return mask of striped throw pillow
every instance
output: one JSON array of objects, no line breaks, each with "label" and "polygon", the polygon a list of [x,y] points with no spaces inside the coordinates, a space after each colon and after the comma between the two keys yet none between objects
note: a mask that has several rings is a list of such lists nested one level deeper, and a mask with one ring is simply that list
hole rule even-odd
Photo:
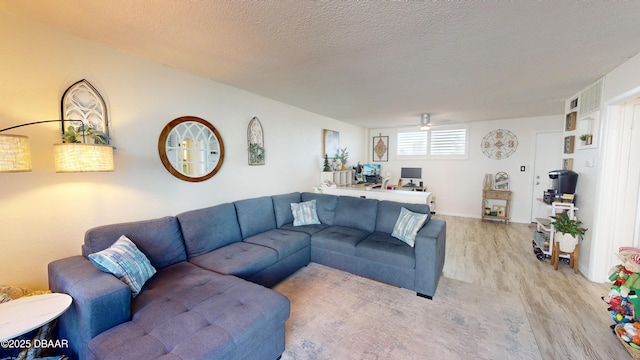
[{"label": "striped throw pillow", "polygon": [[293,226],[299,226],[315,224],[321,224],[317,215],[316,204],[316,199],[308,201],[299,203],[291,203],[291,208],[294,219]]},{"label": "striped throw pillow", "polygon": [[119,279],[127,284],[131,289],[133,298],[138,295],[145,282],[155,274],[156,270],[151,264],[148,259],[136,246],[130,239],[123,235],[112,245],[106,249],[88,256],[89,260],[101,271],[111,273]]},{"label": "striped throw pillow", "polygon": [[412,247],[414,247],[416,234],[422,227],[427,219],[428,214],[415,213],[410,211],[403,207],[402,206],[400,214],[393,229],[392,236],[406,243]]}]

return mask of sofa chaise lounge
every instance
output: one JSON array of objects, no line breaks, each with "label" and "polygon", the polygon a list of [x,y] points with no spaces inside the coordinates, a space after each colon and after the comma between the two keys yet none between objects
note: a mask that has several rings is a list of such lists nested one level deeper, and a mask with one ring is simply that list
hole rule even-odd
[{"label": "sofa chaise lounge", "polygon": [[[96,227],[86,232],[81,254],[49,263],[49,283],[52,291],[67,293],[74,299],[71,306],[58,320],[58,336],[69,340],[68,355],[73,358],[90,359],[154,358],[169,359],[278,359],[285,347],[285,323],[290,314],[290,303],[286,297],[270,288],[312,261],[415,291],[418,295],[430,298],[434,295],[443,268],[445,255],[446,222],[430,218],[429,205],[409,204],[306,192],[246,199],[156,219]],[[123,234],[145,255],[155,272],[137,294],[132,287],[111,274],[99,269],[87,258],[108,250]],[[411,246],[394,236],[403,214],[421,216],[423,220]],[[293,206],[313,212],[293,213]]]}]

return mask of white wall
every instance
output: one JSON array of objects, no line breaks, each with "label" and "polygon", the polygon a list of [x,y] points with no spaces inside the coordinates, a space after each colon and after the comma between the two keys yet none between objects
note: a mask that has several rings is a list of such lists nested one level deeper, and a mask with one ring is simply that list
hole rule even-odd
[{"label": "white wall", "polygon": [[[412,161],[396,159],[396,141],[397,129],[370,129],[368,143],[368,160],[371,161],[372,136],[389,136],[389,162],[382,162],[381,172],[391,171],[394,184],[399,176],[401,167],[423,167],[422,174],[424,183],[436,198],[436,212],[441,214],[476,218],[481,218],[482,200],[482,185],[485,174],[495,174],[501,171],[507,172],[510,177],[510,188],[513,192],[511,218],[512,222],[529,223],[530,219],[533,177],[532,173],[535,132],[560,131],[563,125],[563,115],[553,116],[497,120],[469,123],[469,157],[464,160],[426,160]],[[481,140],[489,132],[498,129],[507,129],[517,136],[519,145],[515,153],[506,159],[498,160],[487,158],[481,150]],[[558,159],[562,150],[562,144],[558,144]],[[525,166],[526,171],[520,172],[520,166]]]},{"label": "white wall", "polygon": [[[86,78],[101,92],[109,106],[112,143],[115,147],[115,171],[111,173],[55,174],[53,168],[52,144],[60,142],[60,127],[57,123],[28,126],[7,133],[29,135],[32,149],[33,173],[0,174],[0,283],[39,288],[47,288],[47,262],[80,253],[84,232],[93,226],[176,214],[183,211],[249,197],[297,191],[308,191],[319,182],[322,160],[322,128],[340,131],[341,147],[348,146],[351,159],[364,159],[366,135],[363,129],[136,57],[31,22],[0,11],[0,128],[38,120],[60,118],[60,95],[75,81]],[[189,183],[176,179],[163,168],[157,152],[159,132],[172,119],[186,115],[198,116],[211,122],[220,132],[226,147],[225,160],[220,172],[211,179],[201,183]],[[258,116],[265,130],[266,166],[247,166],[246,127],[253,116]]]}]

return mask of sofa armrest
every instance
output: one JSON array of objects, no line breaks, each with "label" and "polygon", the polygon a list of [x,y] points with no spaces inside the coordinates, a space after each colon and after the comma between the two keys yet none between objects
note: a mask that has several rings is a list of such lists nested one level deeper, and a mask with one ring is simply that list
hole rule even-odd
[{"label": "sofa armrest", "polygon": [[445,259],[446,237],[446,221],[435,219],[431,219],[418,233],[415,240],[415,255],[416,259],[415,280],[415,291],[420,295],[428,297],[433,297],[441,275]]},{"label": "sofa armrest", "polygon": [[59,338],[68,340],[69,347],[67,350],[72,358],[85,358],[88,343],[95,336],[119,324],[129,320],[130,316],[131,291],[129,287],[112,275],[100,271],[85,257],[78,255],[54,261],[48,264],[48,277],[50,289],[54,292],[69,294],[73,300],[71,306],[58,318],[58,332]]}]

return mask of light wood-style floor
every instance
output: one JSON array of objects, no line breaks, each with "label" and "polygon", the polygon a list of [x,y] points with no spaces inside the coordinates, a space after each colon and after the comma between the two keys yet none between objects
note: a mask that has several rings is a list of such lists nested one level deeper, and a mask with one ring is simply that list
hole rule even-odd
[{"label": "light wood-style floor", "polygon": [[548,260],[540,261],[534,255],[531,243],[534,229],[527,224],[516,224],[457,217],[436,215],[436,217],[447,221],[447,237],[446,258],[443,275],[450,278],[517,293],[520,297],[535,336],[537,344],[544,359],[630,359],[630,356],[609,328],[613,323],[606,304],[600,298],[609,292],[609,287],[605,284],[591,282],[581,274],[575,274],[565,263],[560,263],[559,270],[555,271]]}]

